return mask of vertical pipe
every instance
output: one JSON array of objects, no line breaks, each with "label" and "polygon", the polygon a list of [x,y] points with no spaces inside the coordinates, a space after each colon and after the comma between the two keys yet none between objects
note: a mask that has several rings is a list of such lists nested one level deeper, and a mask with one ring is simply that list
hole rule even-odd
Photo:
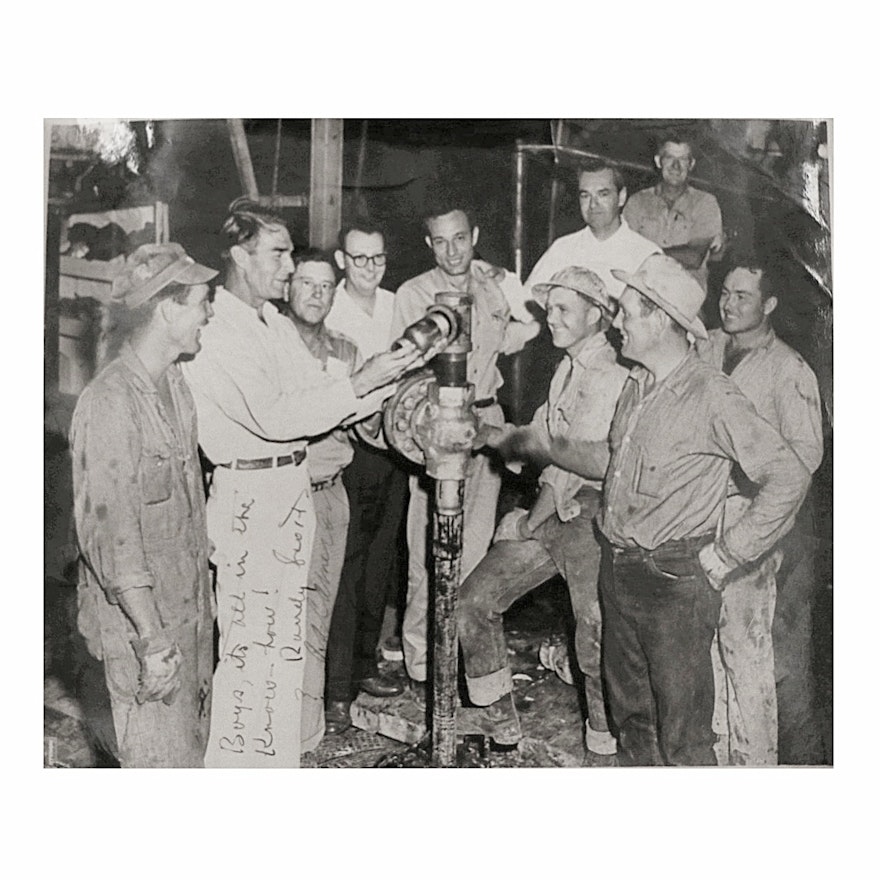
[{"label": "vertical pipe", "polygon": [[434,692],[432,726],[432,762],[435,767],[455,767],[455,722],[458,676],[458,646],[455,610],[458,586],[460,577],[463,523],[464,480],[437,480],[435,484],[434,543],[433,547],[435,576],[434,627]]},{"label": "vertical pipe", "polygon": [[[525,178],[525,152],[522,148],[522,141],[518,140],[516,145],[515,162],[515,197],[513,237],[514,267],[518,280],[523,281],[524,194]],[[507,375],[510,414],[513,422],[519,425],[522,406],[522,390],[523,352],[518,352],[509,358]]]},{"label": "vertical pipe", "polygon": [[523,221],[524,199],[525,155],[521,141],[517,139],[515,157],[515,196],[513,237],[514,269],[518,279],[523,281]]}]

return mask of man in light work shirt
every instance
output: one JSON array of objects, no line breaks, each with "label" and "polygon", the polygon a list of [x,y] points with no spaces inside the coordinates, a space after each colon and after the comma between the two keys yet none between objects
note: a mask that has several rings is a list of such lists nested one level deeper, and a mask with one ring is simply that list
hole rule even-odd
[{"label": "man in light work shirt", "polygon": [[707,291],[709,257],[720,252],[723,245],[722,215],[717,200],[713,195],[690,186],[688,178],[695,165],[691,144],[685,138],[672,134],[665,138],[653,160],[661,175],[661,179],[656,185],[640,191],[631,196],[624,208],[624,217],[632,229],[659,245],[667,255],[674,257],[697,279],[703,289]]},{"label": "man in light work shirt", "polygon": [[587,160],[579,166],[577,174],[580,211],[587,226],[580,231],[558,238],[537,262],[525,284],[525,289],[530,292],[536,283],[547,282],[554,273],[573,265],[588,267],[600,277],[611,295],[617,297],[622,291],[623,285],[610,271],[615,268],[633,272],[649,254],[659,253],[661,248],[632,229],[621,214],[627,199],[627,192],[623,176],[619,169],[604,160]]},{"label": "man in light work shirt", "polygon": [[[616,743],[608,728],[600,665],[601,618],[597,591],[601,553],[592,524],[601,502],[601,480],[588,480],[550,463],[539,476],[539,496],[530,510],[516,509],[502,519],[488,554],[463,583],[457,613],[468,688],[472,701],[485,708],[483,732],[504,744],[520,739],[519,723],[512,698],[512,682],[502,615],[520,597],[558,573],[566,579],[576,624],[575,640],[577,660],[584,676],[587,711],[585,763],[595,767],[615,763]],[[487,433],[486,443],[515,459],[517,436],[532,431],[538,443],[549,446],[554,437],[606,443],[615,407],[627,376],[605,334],[610,326],[615,306],[598,275],[581,267],[568,267],[534,289],[536,301],[545,308],[554,345],[566,352],[551,381],[547,400],[537,410],[528,428],[520,431],[509,425]]]},{"label": "man in light work shirt", "polygon": [[[698,314],[705,296],[700,286],[675,259],[662,255],[651,255],[635,273],[617,272],[625,287],[613,325],[621,331],[622,355],[635,362],[620,398],[610,430],[611,456],[605,479],[603,505],[597,520],[604,542],[600,592],[603,602],[603,669],[621,765],[715,765],[713,723],[714,687],[710,651],[727,576],[761,556],[788,530],[809,483],[809,474],[777,431],[765,422],[731,380],[698,358],[690,339],[708,336]],[[550,461],[588,477],[604,473],[605,444],[556,440],[549,449]],[[747,512],[733,525],[724,519],[728,480],[735,463],[757,488]]]},{"label": "man in light work shirt", "polygon": [[[215,546],[218,600],[242,587],[235,570],[243,550],[248,553],[247,579],[255,591],[292,583],[298,538],[291,510],[299,498],[302,509],[312,516],[311,476],[306,459],[308,438],[320,436],[342,424],[356,421],[375,411],[393,390],[390,384],[413,360],[410,350],[374,357],[352,375],[314,370],[314,360],[290,320],[269,301],[287,298],[293,268],[291,239],[283,220],[243,197],[233,202],[223,228],[228,244],[226,281],[215,293],[213,331],[203,335],[201,353],[184,368],[198,408],[200,443],[207,458],[215,465],[208,505],[209,534]],[[324,645],[310,644],[307,638],[303,674],[300,747],[303,753],[315,748],[323,735]],[[251,528],[244,535],[235,533],[236,511],[242,497],[254,499],[254,506],[265,512],[262,521],[275,523],[269,531]],[[219,616],[221,649],[232,622]],[[326,595],[315,601],[326,604]]]},{"label": "man in light work shirt", "polygon": [[[367,443],[360,436],[353,436],[353,458],[341,476],[349,499],[350,518],[344,561],[330,629],[327,653],[326,732],[339,734],[351,725],[350,706],[359,689],[378,697],[391,697],[404,691],[401,681],[379,674],[376,655],[386,604],[400,577],[398,541],[407,495],[407,477],[394,452]],[[387,350],[393,341],[391,333],[395,294],[380,287],[386,268],[385,240],[382,231],[368,221],[360,220],[342,230],[334,257],[344,276],[338,285],[325,325],[353,340],[364,358]]]},{"label": "man in light work shirt", "polygon": [[200,331],[211,316],[208,284],[217,271],[195,264],[176,243],[138,247],[113,283],[107,323],[107,363],[78,399],[71,431],[75,520],[82,561],[78,623],[90,654],[102,661],[110,697],[119,762],[124,767],[202,767],[207,744],[212,690],[214,605],[210,585],[204,494],[198,456],[194,404],[176,360],[198,352]]},{"label": "man in light work shirt", "polygon": [[[426,243],[436,260],[436,267],[402,284],[396,295],[392,335],[397,339],[409,325],[422,318],[438,292],[459,291],[473,296],[471,333],[472,350],[468,355],[468,381],[475,386],[475,404],[483,424],[501,426],[505,420],[496,396],[503,382],[496,363],[500,354],[514,354],[539,333],[540,327],[526,307],[522,287],[516,277],[508,272],[502,273],[488,264],[473,258],[480,231],[463,208],[451,202],[431,208],[425,219]],[[406,670],[420,691],[427,678],[428,612],[428,552],[429,512],[427,478],[411,477],[407,527],[407,539],[409,551],[407,603],[402,626],[402,640]],[[487,551],[492,539],[501,479],[487,455],[478,453],[471,459],[465,490],[461,576],[466,578]]]},{"label": "man in light work shirt", "polygon": [[[807,504],[790,532],[756,563],[729,576],[723,593],[718,638],[721,667],[717,668],[716,725],[728,734],[728,763],[751,765],[777,764],[777,731],[780,763],[819,763],[821,752],[813,703],[810,641],[813,585],[812,574],[813,536]],[[731,377],[764,419],[776,428],[811,474],[819,467],[823,453],[821,402],[815,374],[800,356],[776,336],[770,319],[778,303],[774,283],[765,265],[753,261],[734,266],[724,280],[719,306],[722,328],[709,331],[709,339],[697,347],[702,357]],[[724,520],[732,523],[748,508],[751,491],[745,480],[735,479],[730,485]],[[788,580],[779,580],[779,571],[785,557]]]}]

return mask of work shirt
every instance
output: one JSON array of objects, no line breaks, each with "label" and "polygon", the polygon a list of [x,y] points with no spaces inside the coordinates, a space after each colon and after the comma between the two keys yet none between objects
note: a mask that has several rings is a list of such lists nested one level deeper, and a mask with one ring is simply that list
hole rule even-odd
[{"label": "work shirt", "polygon": [[348,292],[343,278],[337,286],[333,304],[325,320],[326,327],[349,338],[355,342],[362,357],[366,360],[374,355],[388,350],[393,340],[391,333],[395,298],[393,292],[380,288],[376,288],[374,306],[372,315],[368,314]]},{"label": "work shirt", "polygon": [[80,628],[94,657],[127,655],[136,632],[119,606],[119,593],[137,587],[151,587],[162,622],[167,629],[199,619],[199,611],[211,603],[204,493],[197,449],[194,401],[177,365],[170,366],[166,374],[174,411],[166,411],[152,378],[127,342],[116,359],[110,362],[84,390],[75,409],[71,430],[75,520],[79,547],[84,563],[80,588]]},{"label": "work shirt", "polygon": [[[692,241],[700,239],[720,240],[722,232],[722,216],[717,200],[712,194],[687,186],[684,191],[671,206],[661,194],[661,184],[639,191],[629,198],[623,210],[624,217],[632,229],[664,248],[686,245]],[[706,290],[708,271],[706,264],[709,252],[698,269],[689,270]]]},{"label": "work shirt", "polygon": [[[757,414],[753,406],[730,379],[705,362],[692,350],[664,380],[648,388],[649,372],[639,365],[630,372],[611,427],[611,460],[606,474],[604,507],[598,521],[602,531],[613,545],[653,549],[668,541],[715,534],[716,551],[731,568],[755,559],[771,547],[788,529],[809,485],[809,474],[780,434]],[[735,462],[758,490],[744,515],[733,524],[722,522],[730,472]]]},{"label": "work shirt", "polygon": [[[823,441],[821,417],[821,401],[816,377],[812,370],[798,353],[777,337],[771,327],[765,338],[739,360],[729,376],[755,407],[759,414],[779,431],[811,474],[819,467],[823,453]],[[697,341],[697,351],[702,359],[721,370],[724,363],[725,351],[731,336],[719,328],[709,331],[709,339]]]},{"label": "work shirt", "polygon": [[201,351],[182,367],[196,402],[200,443],[207,457],[215,464],[289,454],[306,449],[306,439],[320,435],[341,424],[353,423],[376,411],[390,391],[380,389],[358,399],[348,377],[314,369],[314,358],[307,350],[293,324],[269,302],[262,306],[262,314],[219,286],[214,298],[214,317],[201,332]]},{"label": "work shirt", "polygon": [[598,240],[588,226],[577,232],[557,238],[535,265],[525,284],[526,290],[531,297],[533,286],[537,283],[549,282],[555,273],[570,266],[580,266],[595,272],[603,281],[609,294],[618,299],[626,285],[611,274],[612,269],[628,272],[635,272],[648,255],[660,253],[660,248],[654,243],[636,232],[621,217],[621,226],[606,240]]},{"label": "work shirt", "polygon": [[[308,467],[310,478],[315,483],[333,478],[352,462],[353,450],[348,431],[339,426],[321,436],[310,440],[308,447]],[[353,341],[342,335],[323,327],[316,343],[317,352],[302,343],[312,357],[311,372],[322,372],[330,377],[347,378],[360,366],[361,360],[357,347]],[[312,378],[304,373],[303,380],[308,384],[312,384]]]},{"label": "work shirt", "polygon": [[[551,381],[547,400],[536,410],[530,425],[544,444],[549,446],[551,440],[558,438],[607,443],[617,402],[629,372],[617,362],[616,352],[601,332],[588,340],[573,359],[567,352],[557,368]],[[574,498],[584,485],[602,491],[602,480],[589,480],[550,464],[540,473],[539,482],[551,486],[558,516],[564,523],[580,515],[580,505]]]},{"label": "work shirt", "polygon": [[[472,350],[468,355],[468,379],[475,387],[476,400],[494,397],[504,382],[496,365],[499,353],[511,354],[521,350],[527,341],[538,334],[541,326],[526,309],[523,288],[513,274],[506,272],[500,284],[487,273],[491,267],[479,261],[473,261],[468,277],[467,292],[473,296],[471,327]],[[404,283],[395,296],[392,338],[399,338],[407,327],[424,316],[429,306],[435,304],[435,294],[454,290],[445,275],[437,267]]]}]

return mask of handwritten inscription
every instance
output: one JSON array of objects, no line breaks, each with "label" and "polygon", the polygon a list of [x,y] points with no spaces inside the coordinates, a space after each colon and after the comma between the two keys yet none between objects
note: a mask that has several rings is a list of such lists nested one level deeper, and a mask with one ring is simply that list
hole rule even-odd
[{"label": "handwritten inscription", "polygon": [[[221,624],[220,661],[215,672],[210,740],[204,764],[210,767],[298,767],[300,762],[300,733],[303,703],[308,699],[303,682],[308,612],[305,593],[314,526],[306,472],[283,468],[272,474],[272,499],[256,493],[229,491],[226,542],[222,549],[226,564],[218,565],[217,584],[218,618]],[[262,487],[266,485],[264,473],[255,471],[253,480]],[[276,503],[278,498],[298,498],[294,505]],[[236,473],[236,479],[247,481],[251,476]]]}]

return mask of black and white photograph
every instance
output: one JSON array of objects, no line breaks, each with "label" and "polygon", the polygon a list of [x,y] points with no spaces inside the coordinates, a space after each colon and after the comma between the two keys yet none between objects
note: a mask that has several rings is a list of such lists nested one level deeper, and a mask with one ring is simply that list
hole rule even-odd
[{"label": "black and white photograph", "polygon": [[579,780],[633,778],[626,768],[718,768],[717,779],[756,770],[834,768],[834,444],[832,198],[834,121],[831,117],[487,118],[45,118],[44,485],[44,769],[192,768],[262,770],[416,769],[567,770]]}]

